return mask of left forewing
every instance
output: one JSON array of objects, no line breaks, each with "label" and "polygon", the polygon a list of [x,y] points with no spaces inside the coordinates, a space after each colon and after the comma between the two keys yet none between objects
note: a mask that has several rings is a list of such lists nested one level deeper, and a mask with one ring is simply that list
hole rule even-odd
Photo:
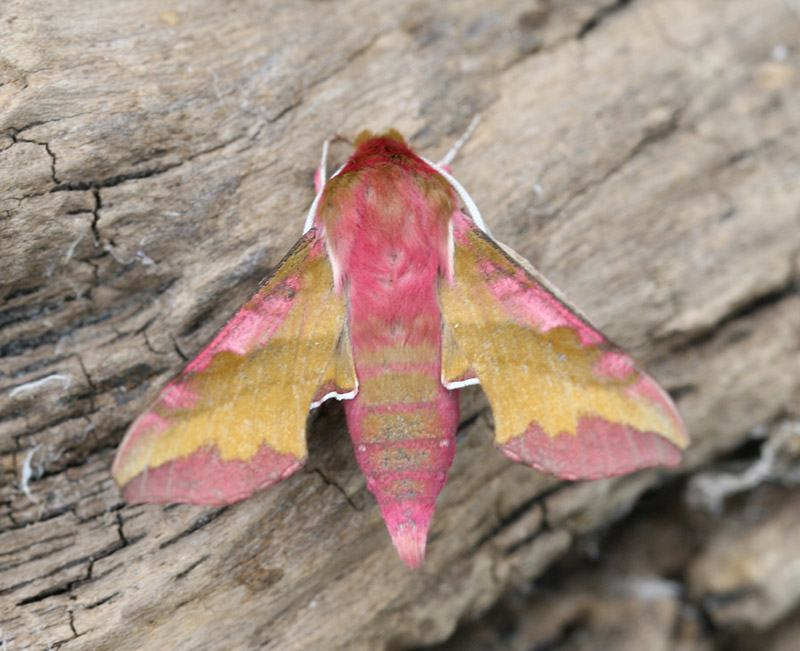
[{"label": "left forewing", "polygon": [[688,443],[688,436],[677,409],[667,394],[623,351],[611,343],[557,293],[525,260],[475,227],[469,219],[462,215],[455,217],[454,281],[441,280],[439,292],[445,330],[444,343],[452,349],[443,351],[443,381],[447,384],[474,373],[486,392],[494,414],[496,443],[510,458],[565,479],[590,479],[621,474],[653,465],[677,465],[681,451]]},{"label": "left forewing", "polygon": [[299,241],[257,293],[183,371],[163,388],[149,408],[131,425],[115,459],[112,471],[128,502],[179,502],[221,504],[237,501],[299,469],[306,457],[305,425],[308,410],[314,399],[356,391],[349,346],[339,340],[346,336],[344,300],[334,291],[331,267],[319,232],[313,228]]}]

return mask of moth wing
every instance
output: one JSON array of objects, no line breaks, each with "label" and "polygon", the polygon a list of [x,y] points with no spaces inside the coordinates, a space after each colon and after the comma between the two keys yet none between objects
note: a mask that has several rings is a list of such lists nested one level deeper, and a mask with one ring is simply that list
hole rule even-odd
[{"label": "moth wing", "polygon": [[128,503],[179,502],[202,504],[225,504],[240,500],[296,471],[307,457],[305,432],[308,407],[329,397],[351,398],[356,393],[357,385],[347,332],[345,300],[334,292],[332,271],[321,235],[313,228],[295,245],[254,296],[231,319],[204,350],[163,388],[149,408],[132,423],[117,453],[112,472]]},{"label": "moth wing", "polygon": [[554,289],[527,261],[474,226],[465,215],[454,217],[454,280],[441,279],[439,293],[445,328],[443,339],[443,381],[447,387],[470,383],[463,378],[476,377],[486,392],[495,418],[495,443],[508,457],[562,478],[574,480],[612,476],[651,466],[677,464],[689,437],[672,399],[626,353],[611,343]]}]

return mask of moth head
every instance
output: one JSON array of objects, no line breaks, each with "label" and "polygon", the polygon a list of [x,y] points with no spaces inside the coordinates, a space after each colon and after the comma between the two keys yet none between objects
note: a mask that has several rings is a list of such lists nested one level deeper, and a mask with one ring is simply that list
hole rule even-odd
[{"label": "moth head", "polygon": [[395,128],[390,128],[388,131],[378,134],[369,130],[364,130],[359,133],[353,142],[354,149],[358,149],[364,143],[375,139],[392,140],[401,143],[406,146],[408,145],[402,135]]}]

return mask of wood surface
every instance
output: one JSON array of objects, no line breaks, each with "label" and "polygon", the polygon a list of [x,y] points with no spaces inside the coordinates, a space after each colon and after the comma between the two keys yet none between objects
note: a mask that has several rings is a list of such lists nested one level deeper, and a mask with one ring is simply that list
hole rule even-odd
[{"label": "wood surface", "polygon": [[[5,0],[0,7],[0,640],[3,649],[402,649],[443,642],[442,648],[469,648],[478,638],[498,648],[577,648],[576,629],[585,648],[676,649],[740,648],[791,649],[800,603],[800,570],[797,565],[800,360],[800,4],[795,0],[529,0],[417,2],[364,1],[132,2]],[[216,332],[297,239],[313,194],[313,174],[324,138],[395,126],[429,159],[442,156],[478,112],[483,121],[451,167],[471,193],[493,234],[531,260],[617,342],[632,351],[676,397],[694,440],[680,469],[570,485],[514,464],[491,448],[492,415],[480,389],[464,390],[457,457],[433,521],[427,562],[414,573],[399,561],[354,458],[339,405],[326,405],[309,418],[308,467],[247,501],[226,508],[123,506],[108,469],[124,429],[154,394]],[[337,143],[332,164],[342,163],[350,149]]]}]

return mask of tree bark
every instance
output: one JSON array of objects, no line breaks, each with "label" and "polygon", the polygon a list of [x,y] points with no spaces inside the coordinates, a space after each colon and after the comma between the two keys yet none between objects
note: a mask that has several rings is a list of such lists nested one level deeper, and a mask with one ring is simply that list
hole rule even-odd
[{"label": "tree bark", "polygon": [[[799,5],[796,0],[474,1],[412,4],[392,2],[179,2],[73,3],[66,12],[53,3],[7,0],[0,9],[0,590],[0,641],[10,649],[266,648],[397,649],[443,642],[461,622],[489,611],[495,615],[456,634],[448,648],[490,637],[503,648],[574,648],[576,621],[592,648],[704,648],[727,640],[737,649],[759,635],[765,648],[786,648],[800,601],[800,575],[792,545],[797,524],[798,407],[800,395],[800,134]],[[300,235],[323,139],[395,126],[429,159],[442,156],[478,112],[484,119],[452,165],[495,235],[535,263],[615,340],[633,352],[676,397],[694,440],[680,468],[573,485],[512,463],[492,449],[491,412],[481,390],[464,390],[457,456],[434,519],[424,568],[411,572],[396,558],[376,505],[355,462],[340,409],[327,404],[309,419],[310,458],[304,471],[244,502],[226,508],[124,506],[107,469],[126,425],[241,304]],[[498,612],[517,637],[498,637]],[[580,555],[589,541],[599,553],[590,564]],[[336,145],[332,163],[344,161],[349,149]]]}]

